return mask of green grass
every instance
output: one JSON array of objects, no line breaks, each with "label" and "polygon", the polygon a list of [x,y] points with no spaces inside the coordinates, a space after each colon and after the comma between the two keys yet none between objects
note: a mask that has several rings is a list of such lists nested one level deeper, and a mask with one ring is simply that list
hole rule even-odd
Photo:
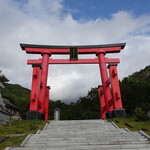
[{"label": "green grass", "polygon": [[11,137],[8,139],[6,139],[8,140],[0,144],[0,150],[4,150],[6,147],[19,146],[25,138],[27,136],[25,135],[23,136],[15,136]]},{"label": "green grass", "polygon": [[0,133],[3,134],[24,134],[35,133],[38,129],[42,129],[45,124],[45,121],[37,120],[17,120],[19,121],[14,121],[10,124],[12,125],[8,125],[0,126]]},{"label": "green grass", "polygon": [[0,126],[0,140],[7,136],[8,135],[13,136],[11,137],[4,142],[0,144],[0,150],[4,150],[7,147],[15,146],[19,146],[21,143],[25,138],[28,134],[33,134],[37,132],[37,130],[42,130],[45,125],[48,121],[36,120],[17,120],[19,121],[14,121],[10,124],[12,125],[6,125]]},{"label": "green grass", "polygon": [[[114,118],[110,120],[107,121],[112,121],[118,126],[121,128],[127,128],[132,131],[136,131],[141,130],[145,132],[146,134],[150,135],[150,121],[147,121],[137,122],[133,119],[135,118]],[[133,127],[129,127],[124,124],[125,123],[126,123],[131,126]]]}]

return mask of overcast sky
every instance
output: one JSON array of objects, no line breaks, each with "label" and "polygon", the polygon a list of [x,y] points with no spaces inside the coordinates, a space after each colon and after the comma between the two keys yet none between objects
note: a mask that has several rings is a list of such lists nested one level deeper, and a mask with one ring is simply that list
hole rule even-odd
[{"label": "overcast sky", "polygon": [[[32,66],[26,64],[27,59],[38,58],[42,57],[39,55],[30,55],[21,50],[19,43],[36,44],[59,45],[83,45],[120,43],[125,42],[127,43],[125,49],[118,54],[106,55],[109,57],[120,58],[121,62],[118,66],[119,78],[121,80],[125,77],[150,65],[150,0],[70,0],[0,0],[0,68],[12,84],[19,84],[27,88],[31,87]],[[49,74],[48,83],[51,87],[50,98],[53,100],[61,100],[69,102],[77,99],[82,96],[85,96],[92,87],[97,87],[101,82],[100,74],[98,65],[49,65]],[[97,58],[93,55],[91,56],[86,56],[83,58]],[[58,56],[51,56],[54,58],[58,58]],[[64,57],[68,59],[68,56]]]}]

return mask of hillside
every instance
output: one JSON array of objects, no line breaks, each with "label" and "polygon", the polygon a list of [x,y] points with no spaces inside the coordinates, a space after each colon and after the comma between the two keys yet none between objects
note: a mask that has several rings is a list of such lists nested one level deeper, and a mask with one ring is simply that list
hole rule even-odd
[{"label": "hillside", "polygon": [[[134,111],[136,107],[140,107],[146,112],[150,110],[150,66],[145,67],[145,68],[138,72],[136,72],[120,81],[121,92],[122,94],[123,105],[126,110],[127,114],[132,116]],[[99,101],[97,88],[91,88],[91,90],[86,94],[88,95],[84,97],[80,97],[75,103],[65,104],[65,103],[58,100],[56,102],[51,100],[50,103],[50,110],[49,108],[50,114],[50,119],[53,119],[53,109],[57,107],[61,109],[61,119],[95,119],[99,118],[100,114],[99,113]],[[21,117],[24,119],[29,108],[30,90],[16,84],[12,84],[6,83],[5,85],[5,89],[2,90],[2,96],[21,108]]]},{"label": "hillside", "polygon": [[138,72],[133,73],[133,74],[128,77],[128,80],[139,83],[150,83],[150,66],[148,66]]},{"label": "hillside", "polygon": [[140,107],[146,112],[150,110],[150,66],[148,66],[138,72],[136,72],[131,75],[130,76],[123,79],[120,84],[121,88],[122,97],[124,106],[128,114],[132,115],[134,110],[136,107]]},{"label": "hillside", "polygon": [[11,101],[11,102],[19,107],[21,111],[21,117],[24,118],[26,117],[26,112],[29,108],[29,102],[30,94],[30,90],[21,86],[17,84],[14,84],[6,83],[4,84],[5,88],[2,91],[2,97],[7,99]]}]

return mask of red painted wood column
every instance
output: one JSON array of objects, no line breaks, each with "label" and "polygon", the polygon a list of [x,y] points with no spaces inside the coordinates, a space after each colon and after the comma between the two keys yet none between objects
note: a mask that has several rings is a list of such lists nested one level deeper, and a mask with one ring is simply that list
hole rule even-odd
[{"label": "red painted wood column", "polygon": [[103,88],[102,86],[98,86],[99,95],[100,107],[100,118],[102,119],[106,119],[106,108],[104,95]]},{"label": "red painted wood column", "polygon": [[112,92],[114,107],[114,109],[120,109],[124,108],[122,106],[122,101],[121,96],[120,87],[118,79],[117,66],[119,64],[115,63],[110,63],[108,66],[110,77],[111,81],[110,79],[111,83]]},{"label": "red painted wood column", "polygon": [[45,120],[48,120],[49,116],[49,93],[50,87],[48,85],[46,89],[45,102]]},{"label": "red painted wood column", "polygon": [[100,51],[95,54],[98,56],[99,62],[100,71],[102,83],[104,94],[106,107],[106,111],[109,112],[113,111],[112,97],[110,87],[110,82],[108,76],[106,64],[105,60],[105,56],[106,52],[104,51]]},{"label": "red painted wood column", "polygon": [[33,70],[32,77],[32,84],[31,89],[30,102],[30,106],[29,110],[32,111],[38,111],[39,94],[40,90],[40,84],[41,70],[41,65],[39,64],[35,64],[33,65],[32,66]]},{"label": "red painted wood column", "polygon": [[45,107],[45,98],[46,92],[47,86],[46,88],[47,84],[48,70],[48,66],[49,58],[51,54],[47,52],[43,52],[42,55],[42,66],[41,79],[40,88],[41,86],[40,95],[40,113],[44,114],[45,110],[44,111]]}]

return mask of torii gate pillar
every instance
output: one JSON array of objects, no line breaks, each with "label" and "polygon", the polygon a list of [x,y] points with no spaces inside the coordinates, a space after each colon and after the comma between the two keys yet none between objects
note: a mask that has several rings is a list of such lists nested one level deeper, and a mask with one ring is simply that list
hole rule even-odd
[{"label": "torii gate pillar", "polygon": [[99,96],[100,108],[100,119],[106,119],[106,108],[104,94],[103,88],[100,84],[98,87]]},{"label": "torii gate pillar", "polygon": [[113,100],[113,105],[114,109],[112,113],[112,117],[120,118],[121,117],[125,117],[125,109],[123,109],[121,95],[119,82],[118,78],[117,67],[118,63],[109,63],[107,68],[109,69],[110,80],[111,84],[111,88]]},{"label": "torii gate pillar", "polygon": [[99,62],[100,71],[103,88],[105,101],[106,108],[106,112],[108,112],[108,116],[110,115],[109,112],[110,114],[113,110],[112,94],[111,93],[110,84],[108,76],[106,64],[105,60],[105,56],[106,52],[104,51],[99,51],[101,52],[97,52],[96,55],[98,56]]},{"label": "torii gate pillar", "polygon": [[40,86],[41,70],[41,65],[39,64],[33,64],[32,66],[33,70],[32,77],[32,84],[31,88],[30,103],[30,107],[28,112],[27,113],[27,120],[38,119],[40,119],[40,115],[41,117],[39,110],[38,112],[39,102],[39,96]]},{"label": "torii gate pillar", "polygon": [[47,52],[43,52],[42,55],[42,69],[41,76],[40,91],[40,101],[39,99],[40,107],[39,111],[42,115],[43,120],[45,117],[45,110],[44,112],[45,108],[45,97],[47,89],[47,82],[48,72],[49,58],[51,55],[51,54]]},{"label": "torii gate pillar", "polygon": [[46,90],[45,101],[45,120],[48,120],[49,112],[49,96],[50,86],[47,86]]}]

